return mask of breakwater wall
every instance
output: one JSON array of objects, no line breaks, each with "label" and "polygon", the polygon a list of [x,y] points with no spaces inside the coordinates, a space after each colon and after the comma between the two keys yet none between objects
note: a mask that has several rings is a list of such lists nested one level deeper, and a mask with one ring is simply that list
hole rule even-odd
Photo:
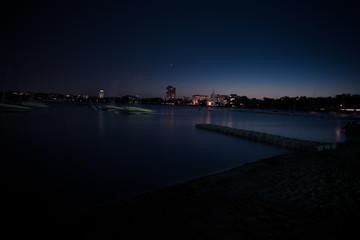
[{"label": "breakwater wall", "polygon": [[336,149],[336,144],[330,143],[319,142],[303,140],[292,138],[276,135],[265,133],[248,130],[239,129],[223,126],[212,124],[196,124],[196,128],[204,129],[234,136],[248,139],[260,142],[274,145],[294,150],[318,151],[322,151],[330,149]]},{"label": "breakwater wall", "polygon": [[359,120],[360,120],[360,114],[356,113],[357,112],[351,113],[338,113],[322,114],[321,112],[307,113],[287,112],[268,111],[254,110],[245,110],[217,108],[208,108],[206,109],[199,109],[197,110],[204,111],[227,111],[239,113],[243,113],[264,114],[271,114],[275,115],[292,116],[310,117],[319,118],[338,119]]}]

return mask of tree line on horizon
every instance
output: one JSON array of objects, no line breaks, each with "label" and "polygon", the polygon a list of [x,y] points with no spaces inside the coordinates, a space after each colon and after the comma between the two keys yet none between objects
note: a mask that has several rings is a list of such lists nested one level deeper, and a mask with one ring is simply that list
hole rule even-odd
[{"label": "tree line on horizon", "polygon": [[[214,106],[221,107],[248,108],[253,108],[279,110],[289,110],[293,111],[297,110],[302,111],[339,111],[343,109],[360,109],[360,94],[347,94],[343,93],[335,96],[336,97],[308,97],[304,96],[298,97],[291,97],[285,96],[277,99],[264,97],[263,99],[249,98],[246,96],[236,96],[231,102],[227,100],[226,104],[218,102]],[[14,91],[7,91],[5,97],[6,101],[14,102],[34,100],[41,101],[90,102],[133,104],[160,104],[183,105],[192,105],[192,100],[188,98],[181,98],[169,100],[168,101],[163,98],[140,98],[137,96],[127,95],[120,97],[107,97],[100,99],[99,97],[80,95],[65,94],[45,93],[35,93],[29,92],[25,93],[21,93]],[[195,106],[209,106],[208,101],[201,101]],[[0,93],[0,99],[2,99],[2,93]]]}]

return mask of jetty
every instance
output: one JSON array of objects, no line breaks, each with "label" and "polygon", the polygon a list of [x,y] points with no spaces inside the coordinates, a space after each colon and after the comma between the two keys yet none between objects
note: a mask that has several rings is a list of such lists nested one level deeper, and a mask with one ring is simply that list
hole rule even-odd
[{"label": "jetty", "polygon": [[211,107],[206,109],[202,108],[197,109],[200,111],[225,111],[239,113],[243,113],[264,114],[270,114],[275,115],[292,116],[309,117],[320,118],[339,119],[360,120],[360,116],[357,112],[351,113],[353,114],[347,113],[343,113],[333,112],[325,115],[320,112],[313,112],[305,113],[289,111],[290,112],[269,111],[249,109],[243,110],[236,109],[220,108],[215,108]]},{"label": "jetty", "polygon": [[330,143],[311,141],[304,140],[276,135],[260,132],[248,130],[233,128],[219,125],[211,124],[196,124],[196,128],[198,128],[217,132],[233,136],[244,138],[255,141],[265,143],[282,147],[294,150],[317,151],[322,151],[332,149],[336,149],[336,143]]}]

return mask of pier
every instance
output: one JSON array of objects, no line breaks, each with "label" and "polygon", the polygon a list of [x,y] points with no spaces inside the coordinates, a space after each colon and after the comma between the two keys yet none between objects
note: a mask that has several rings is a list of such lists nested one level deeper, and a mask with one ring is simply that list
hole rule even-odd
[{"label": "pier", "polygon": [[204,129],[221,133],[227,134],[233,136],[244,138],[251,140],[278,146],[294,150],[318,151],[322,151],[332,149],[336,149],[336,143],[328,143],[312,141],[302,140],[294,138],[287,137],[265,133],[248,130],[233,128],[219,125],[211,124],[196,124],[196,128]]}]

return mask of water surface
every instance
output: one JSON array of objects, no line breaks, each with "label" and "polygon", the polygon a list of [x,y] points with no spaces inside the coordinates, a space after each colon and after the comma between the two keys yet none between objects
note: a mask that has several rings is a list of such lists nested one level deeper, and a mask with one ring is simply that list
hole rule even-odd
[{"label": "water surface", "polygon": [[4,202],[20,213],[37,214],[46,216],[66,213],[86,206],[105,203],[114,199],[118,199],[231,168],[274,155],[288,153],[288,150],[226,135],[195,128],[196,123],[211,123],[309,140],[332,142],[345,141],[346,137],[341,128],[348,121],[339,119],[331,119],[224,111],[199,111],[198,107],[146,105],[144,107],[156,110],[156,115],[132,115],[96,110],[88,106],[80,106],[74,103],[52,103],[50,110],[36,110],[24,113],[0,113],[0,124],[2,148],[2,155],[7,157],[2,160],[2,181],[5,195]]}]

